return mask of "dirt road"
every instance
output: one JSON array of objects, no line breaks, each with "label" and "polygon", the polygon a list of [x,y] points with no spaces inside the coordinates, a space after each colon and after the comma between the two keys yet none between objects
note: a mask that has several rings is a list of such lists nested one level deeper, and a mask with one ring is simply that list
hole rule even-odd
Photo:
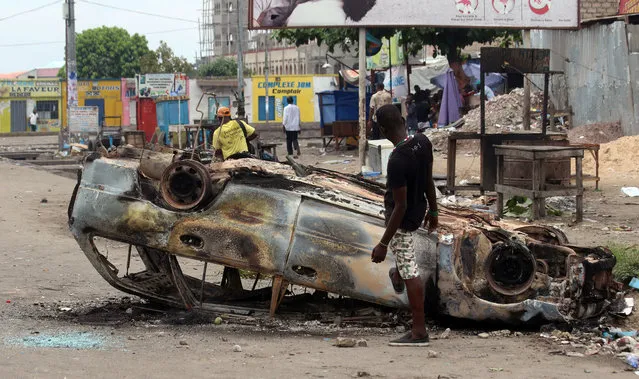
[{"label": "dirt road", "polygon": [[[430,348],[389,348],[386,343],[397,331],[384,329],[326,328],[311,331],[303,325],[294,327],[284,322],[253,326],[167,323],[150,317],[142,320],[127,316],[126,307],[113,309],[100,307],[111,302],[122,305],[125,295],[109,287],[90,265],[68,231],[66,223],[67,204],[75,181],[4,161],[0,165],[0,227],[2,231],[0,256],[0,378],[71,378],[98,377],[155,378],[254,377],[261,378],[292,377],[345,378],[363,376],[399,378],[536,378],[635,377],[632,373],[624,373],[625,364],[611,357],[574,358],[548,354],[558,347],[538,338],[538,333],[526,332],[521,337],[495,337],[480,339],[475,334],[485,330],[454,330],[449,339],[433,341]],[[604,191],[595,195],[603,199],[598,203],[588,200],[589,218],[604,212],[614,217],[600,219],[624,223],[626,218],[637,228],[637,220],[612,187],[604,183]],[[343,349],[331,346],[338,335],[366,338],[369,347]],[[579,242],[590,242],[594,231],[579,225],[570,235],[581,236]],[[428,349],[438,352],[438,358],[428,358]],[[242,352],[233,352],[236,344],[241,346]],[[79,317],[88,313],[94,317]],[[610,239],[622,238],[611,234]]]}]

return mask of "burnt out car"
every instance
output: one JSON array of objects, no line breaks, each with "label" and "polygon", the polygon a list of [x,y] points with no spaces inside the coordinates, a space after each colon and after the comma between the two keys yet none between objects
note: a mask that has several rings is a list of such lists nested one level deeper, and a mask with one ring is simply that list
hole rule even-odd
[{"label": "burnt out car", "polygon": [[[408,307],[407,294],[394,291],[387,272],[395,264],[391,253],[383,264],[371,263],[371,251],[384,232],[383,207],[383,186],[360,178],[330,171],[250,159],[244,159],[206,165],[176,155],[127,148],[120,149],[118,158],[90,157],[86,160],[69,207],[69,226],[81,248],[100,275],[113,286],[125,292],[174,307],[244,309],[238,305],[251,296],[252,290],[244,289],[235,269],[248,271],[273,278],[269,289],[271,314],[275,313],[286,292],[287,285],[292,284],[394,308]],[[591,317],[600,314],[621,297],[618,285],[611,277],[616,258],[605,247],[583,248],[570,245],[562,231],[547,227],[498,221],[491,215],[470,210],[442,208],[438,233],[430,236],[424,229],[417,232],[417,255],[420,273],[427,289],[426,302],[430,309],[457,318],[518,323],[540,320],[561,321]],[[206,279],[208,264],[227,268],[220,285]],[[189,276],[184,262],[205,262],[202,275]],[[103,240],[126,247],[118,257]],[[134,271],[132,259],[140,262]]]}]

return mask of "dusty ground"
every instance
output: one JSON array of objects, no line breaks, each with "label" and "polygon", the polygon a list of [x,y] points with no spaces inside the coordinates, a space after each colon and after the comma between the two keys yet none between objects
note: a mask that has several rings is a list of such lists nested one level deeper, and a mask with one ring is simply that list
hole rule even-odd
[{"label": "dusty ground", "polygon": [[[67,205],[74,184],[73,180],[3,161],[0,165],[0,226],[2,232],[0,252],[0,377],[12,378],[149,377],[159,378],[180,377],[351,377],[364,376],[400,378],[535,378],[634,377],[632,373],[624,372],[625,364],[611,357],[574,358],[548,354],[557,348],[527,331],[520,337],[480,339],[474,335],[484,329],[454,330],[450,339],[433,341],[430,348],[390,348],[385,343],[397,333],[386,329],[326,328],[308,333],[306,328],[291,328],[285,323],[264,326],[212,325],[186,325],[128,318],[123,310],[107,312],[101,306],[110,302],[121,304],[125,295],[109,287],[90,265],[69,233],[66,224]],[[549,221],[562,225],[572,240],[580,244],[600,244],[610,240],[637,242],[639,201],[620,197],[619,186],[625,184],[639,184],[639,179],[622,183],[614,178],[604,178],[601,192],[588,191],[586,195],[587,222],[571,227],[568,218]],[[366,348],[340,349],[331,345],[337,335],[352,335],[369,340]],[[341,153],[320,156],[317,147],[303,150],[304,163],[338,159]],[[604,227],[623,224],[632,227],[632,232],[602,231]],[[427,349],[439,352],[439,358],[427,359]],[[326,164],[328,168],[347,171],[343,164]],[[477,164],[479,160],[463,155],[466,164]],[[233,352],[234,344],[241,345],[242,352]],[[92,319],[74,315],[92,313]],[[58,347],[70,343],[77,348]],[[469,178],[477,173],[470,167]],[[357,152],[344,152],[356,158]]]}]

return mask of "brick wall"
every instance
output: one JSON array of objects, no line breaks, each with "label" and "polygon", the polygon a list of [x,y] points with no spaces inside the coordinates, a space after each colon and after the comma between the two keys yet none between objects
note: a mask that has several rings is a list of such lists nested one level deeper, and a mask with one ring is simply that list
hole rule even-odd
[{"label": "brick wall", "polygon": [[613,16],[618,14],[619,8],[619,0],[581,0],[581,20],[588,20],[605,17]]}]

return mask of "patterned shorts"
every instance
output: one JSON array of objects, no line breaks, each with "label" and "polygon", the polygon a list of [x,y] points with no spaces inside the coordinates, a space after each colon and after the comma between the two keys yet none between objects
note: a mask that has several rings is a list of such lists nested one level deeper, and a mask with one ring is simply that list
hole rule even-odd
[{"label": "patterned shorts", "polygon": [[414,239],[413,232],[398,230],[390,243],[389,248],[395,256],[396,264],[397,268],[402,279],[407,280],[418,278],[419,276],[415,253]]}]

